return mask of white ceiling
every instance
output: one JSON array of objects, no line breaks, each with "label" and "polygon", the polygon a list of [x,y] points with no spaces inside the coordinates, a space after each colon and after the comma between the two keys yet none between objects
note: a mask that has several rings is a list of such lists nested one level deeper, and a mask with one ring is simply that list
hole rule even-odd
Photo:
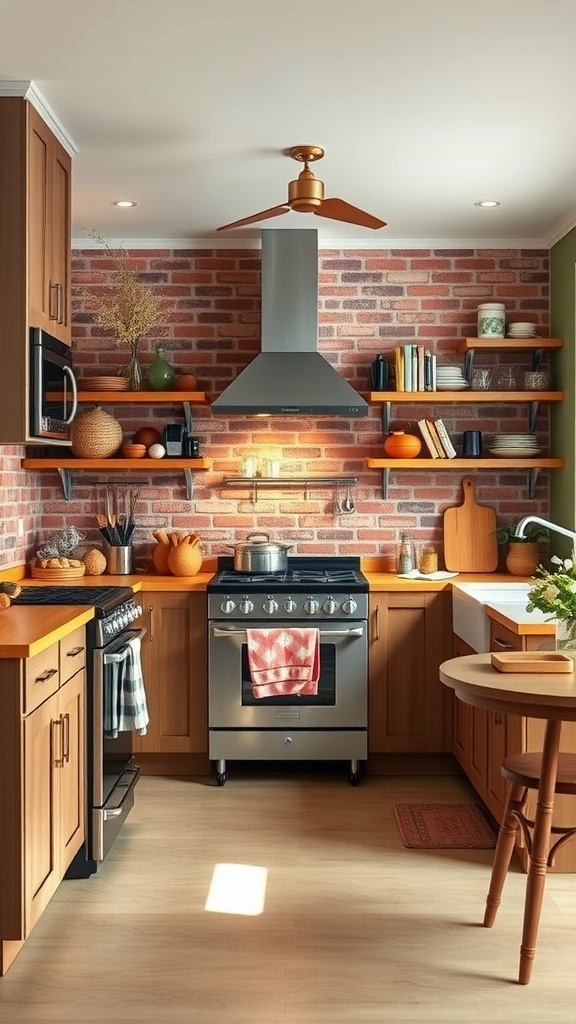
[{"label": "white ceiling", "polygon": [[[322,245],[378,246],[436,244],[548,246],[576,224],[576,0],[202,0],[0,0],[0,79],[32,80],[78,148],[73,175],[73,237],[82,240],[92,228],[108,239],[211,243],[231,246],[259,237],[260,224],[216,235],[217,226],[286,202],[288,183],[302,168],[281,152],[302,143],[324,146],[326,156],[312,167],[329,197],[336,196],[387,221],[388,227],[374,231],[295,212],[262,223],[264,227],[316,227]],[[138,201],[135,210],[119,211],[110,204],[125,197]],[[473,205],[481,199],[498,199],[502,206],[486,212]]]}]

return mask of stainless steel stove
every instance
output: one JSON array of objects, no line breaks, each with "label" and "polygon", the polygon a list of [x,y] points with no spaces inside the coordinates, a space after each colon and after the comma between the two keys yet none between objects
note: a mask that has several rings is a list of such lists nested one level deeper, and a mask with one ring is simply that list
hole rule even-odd
[{"label": "stainless steel stove", "polygon": [[[216,780],[222,786],[227,779],[226,760],[350,760],[349,780],[354,786],[359,780],[359,761],[367,757],[367,719],[368,583],[356,558],[292,558],[285,572],[266,574],[235,573],[229,559],[222,559],[218,572],[208,587],[209,639],[209,756],[217,761]],[[317,629],[320,669],[316,693],[283,692],[260,696],[250,667],[249,644],[271,636],[270,630],[281,630],[290,638]]]}]

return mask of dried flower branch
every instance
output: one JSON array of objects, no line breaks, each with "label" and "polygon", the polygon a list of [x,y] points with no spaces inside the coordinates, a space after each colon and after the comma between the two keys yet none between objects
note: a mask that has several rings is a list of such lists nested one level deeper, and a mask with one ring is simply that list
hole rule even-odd
[{"label": "dried flower branch", "polygon": [[104,245],[109,255],[115,262],[110,285],[103,294],[96,294],[85,288],[81,293],[89,308],[95,315],[95,323],[102,328],[112,331],[117,345],[127,345],[135,356],[140,339],[151,330],[166,313],[166,303],[156,295],[150,287],[141,281],[139,271],[129,265],[129,256],[123,248],[112,250],[96,230],[90,230],[89,236]]}]

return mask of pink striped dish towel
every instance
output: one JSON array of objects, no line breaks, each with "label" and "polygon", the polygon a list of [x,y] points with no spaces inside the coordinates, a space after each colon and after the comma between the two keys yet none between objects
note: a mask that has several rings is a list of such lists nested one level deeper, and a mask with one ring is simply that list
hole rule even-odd
[{"label": "pink striped dish towel", "polygon": [[247,648],[253,695],[257,698],[290,694],[316,695],[318,691],[318,683],[320,671],[319,642],[319,630],[315,628],[286,628],[247,629]]}]

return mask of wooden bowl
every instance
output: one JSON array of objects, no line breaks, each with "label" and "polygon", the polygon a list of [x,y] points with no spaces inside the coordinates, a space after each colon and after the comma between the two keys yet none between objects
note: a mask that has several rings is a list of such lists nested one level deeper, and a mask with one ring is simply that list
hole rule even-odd
[{"label": "wooden bowl", "polygon": [[143,458],[146,454],[147,450],[144,444],[127,443],[122,445],[121,452],[123,457],[131,459]]}]

